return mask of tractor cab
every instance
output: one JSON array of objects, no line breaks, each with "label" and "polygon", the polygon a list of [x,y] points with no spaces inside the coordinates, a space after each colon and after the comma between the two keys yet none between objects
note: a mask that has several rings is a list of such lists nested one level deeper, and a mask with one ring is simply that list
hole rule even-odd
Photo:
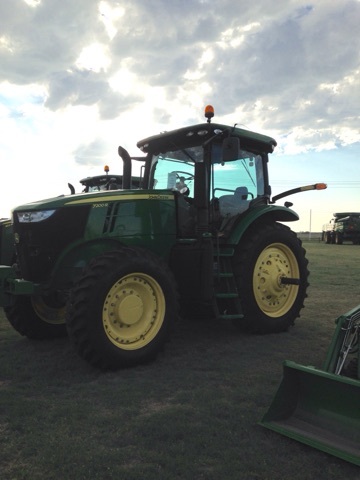
[{"label": "tractor cab", "polygon": [[175,192],[179,208],[179,235],[195,234],[195,225],[201,220],[200,229],[218,230],[229,221],[237,217],[248,210],[252,201],[256,200],[266,204],[264,172],[266,166],[267,158],[247,150],[238,150],[233,158],[226,159],[223,152],[224,148],[221,138],[213,141],[209,147],[200,144],[183,149],[179,149],[152,154],[148,174],[149,188],[156,190],[170,189]]},{"label": "tractor cab", "polygon": [[257,205],[267,205],[270,200],[270,189],[267,169],[268,155],[276,145],[276,141],[270,137],[238,128],[208,122],[175,130],[150,137],[138,142],[137,146],[146,154],[143,184],[146,189],[157,191],[172,191],[175,197],[177,206],[178,237],[192,237],[207,231],[212,233],[221,232],[223,236],[230,232],[233,226],[248,210]]}]

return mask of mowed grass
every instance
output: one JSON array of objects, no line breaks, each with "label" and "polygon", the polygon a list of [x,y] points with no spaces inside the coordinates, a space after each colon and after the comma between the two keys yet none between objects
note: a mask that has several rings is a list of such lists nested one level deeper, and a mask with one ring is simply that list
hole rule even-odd
[{"label": "mowed grass", "polygon": [[283,360],[288,359],[307,365],[321,366],[333,333],[335,318],[359,304],[360,247],[351,245],[326,245],[319,243],[304,243],[311,269],[309,295],[301,317],[288,333],[264,336],[240,334],[230,323],[221,323],[213,320],[183,321],[177,324],[170,343],[154,364],[108,373],[95,370],[78,357],[67,340],[32,342],[18,335],[8,324],[1,310],[0,323],[0,476],[2,480],[81,480],[114,479],[129,480],[196,479],[217,480],[260,479],[265,480],[360,479],[360,468],[263,428],[258,423],[269,406],[281,379]]}]

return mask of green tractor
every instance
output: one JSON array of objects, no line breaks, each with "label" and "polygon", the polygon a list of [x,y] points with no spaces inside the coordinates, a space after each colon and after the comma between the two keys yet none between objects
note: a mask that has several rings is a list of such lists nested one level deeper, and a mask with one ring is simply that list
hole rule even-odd
[{"label": "green tractor", "polygon": [[[82,193],[103,191],[114,190],[122,189],[123,185],[123,175],[117,175],[109,174],[110,169],[108,165],[105,165],[104,170],[105,173],[101,175],[89,177],[80,180],[80,182],[83,187]],[[140,177],[132,177],[130,187],[135,189],[140,187]],[[75,194],[75,188],[70,184],[68,184],[72,194]]]},{"label": "green tractor", "polygon": [[322,234],[322,240],[327,244],[333,244],[342,245],[344,241],[351,242],[355,245],[360,245],[360,212],[343,212],[341,213],[334,213],[330,223],[323,225]]},{"label": "green tractor", "polygon": [[[220,320],[230,320],[250,332],[268,333],[285,331],[292,325],[303,307],[308,285],[308,262],[300,240],[283,222],[295,221],[299,218],[287,201],[284,206],[274,205],[275,201],[287,195],[306,190],[327,188],[324,184],[305,186],[271,197],[268,173],[268,157],[277,144],[273,138],[232,126],[212,123],[213,109],[208,107],[205,114],[207,122],[159,134],[136,143],[144,155],[132,158],[122,146],[117,149],[123,162],[122,189],[93,191],[54,198],[17,207],[13,212],[13,227],[17,258],[14,267],[0,266],[0,302],[9,321],[18,332],[30,338],[50,338],[67,333],[79,354],[94,366],[104,369],[112,369],[139,364],[154,359],[166,342],[171,326],[179,313],[179,308],[195,316],[209,310]],[[140,172],[135,189],[131,188],[135,167]]]}]

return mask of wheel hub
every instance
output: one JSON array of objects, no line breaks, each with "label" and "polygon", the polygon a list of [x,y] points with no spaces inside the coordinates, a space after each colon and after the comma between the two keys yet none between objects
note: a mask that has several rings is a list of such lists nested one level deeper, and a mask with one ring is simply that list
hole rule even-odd
[{"label": "wheel hub", "polygon": [[120,299],[117,305],[117,314],[120,322],[128,326],[132,325],[136,323],[142,318],[143,312],[144,307],[141,298],[132,291],[126,292],[124,297]]},{"label": "wheel hub", "polygon": [[165,313],[165,299],[161,288],[153,277],[140,273],[136,273],[125,276],[114,284],[107,294],[103,307],[103,324],[106,334],[112,343],[119,348],[130,350],[134,350],[143,347],[148,343],[156,336],[162,325]]},{"label": "wheel hub", "polygon": [[262,251],[255,266],[254,273],[254,293],[258,304],[262,311],[268,315],[274,317],[278,317],[286,313],[291,307],[296,297],[298,285],[282,284],[282,278],[299,278],[298,264],[292,251],[285,244],[272,244]]}]

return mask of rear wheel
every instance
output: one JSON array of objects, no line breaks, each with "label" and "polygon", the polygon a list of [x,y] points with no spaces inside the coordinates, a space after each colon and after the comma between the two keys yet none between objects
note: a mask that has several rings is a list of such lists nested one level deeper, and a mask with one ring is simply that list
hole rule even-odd
[{"label": "rear wheel", "polygon": [[10,323],[20,334],[32,339],[45,339],[61,337],[66,335],[65,316],[66,303],[64,297],[56,293],[46,296],[20,296],[16,297],[15,304],[9,307],[4,308],[7,318]]},{"label": "rear wheel", "polygon": [[274,223],[275,224],[259,225],[252,227],[243,243],[238,246],[234,260],[234,270],[244,317],[241,323],[246,329],[255,333],[267,333],[284,331],[288,329],[300,314],[306,294],[309,273],[307,267],[308,262],[305,256],[305,251],[295,233],[282,224]]},{"label": "rear wheel", "polygon": [[157,257],[144,250],[133,248],[124,248],[118,251],[107,253],[91,261],[70,296],[67,317],[67,326],[70,338],[81,356],[94,366],[105,369],[113,369],[143,363],[154,359],[165,343],[171,323],[177,314],[177,304],[175,283],[168,267]]},{"label": "rear wheel", "polygon": [[336,233],[335,238],[335,244],[340,245],[344,244],[343,243],[343,238],[341,234],[340,233]]}]

